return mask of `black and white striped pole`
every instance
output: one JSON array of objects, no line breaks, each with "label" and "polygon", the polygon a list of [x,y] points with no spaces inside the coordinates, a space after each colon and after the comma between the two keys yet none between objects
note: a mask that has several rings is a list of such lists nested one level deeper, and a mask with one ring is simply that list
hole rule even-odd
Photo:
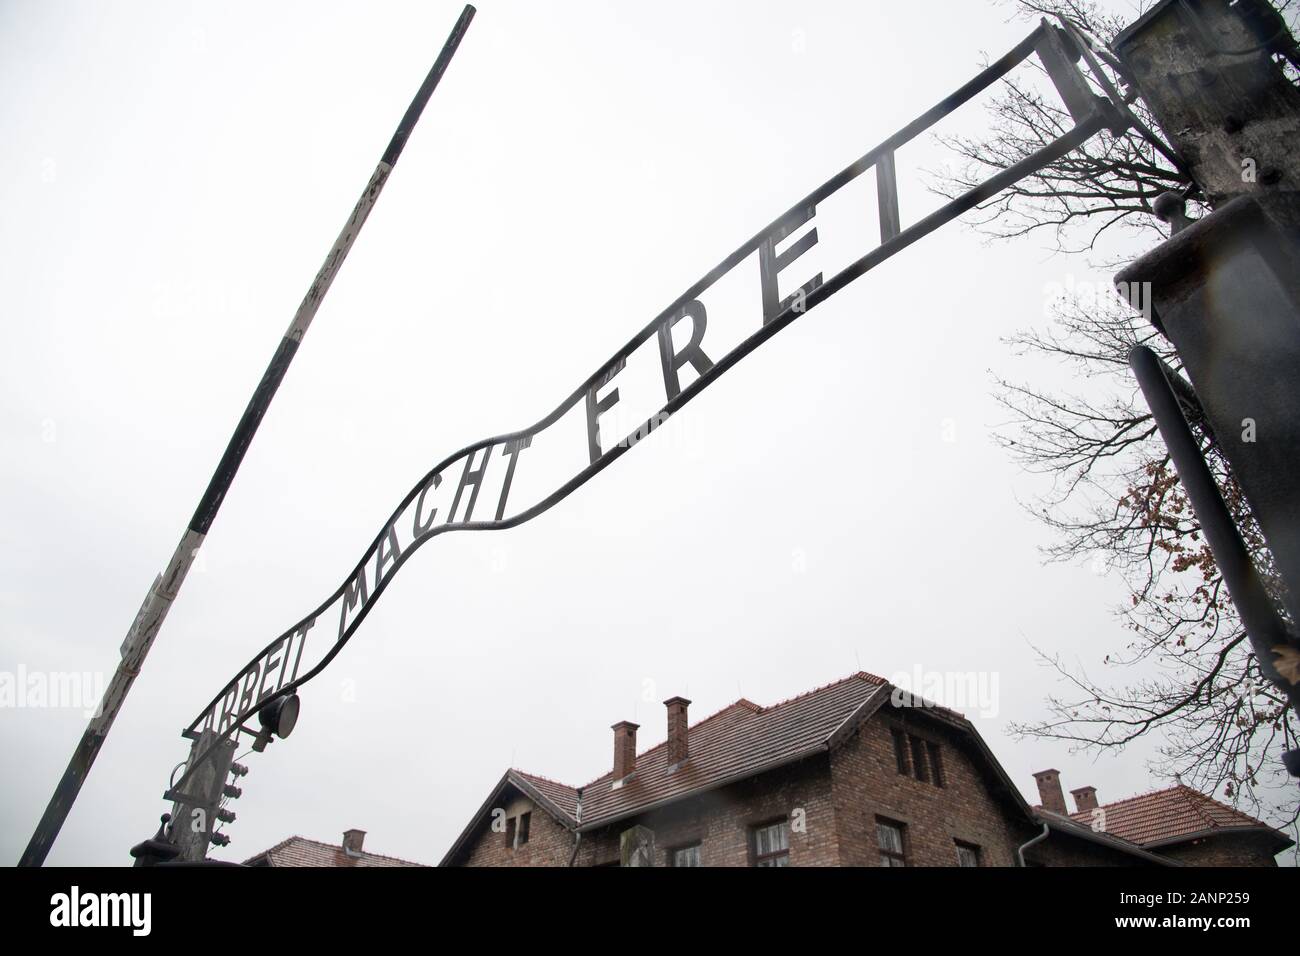
[{"label": "black and white striped pole", "polygon": [[211,525],[265,413],[334,278],[348,254],[395,165],[410,134],[459,45],[475,13],[474,6],[466,5],[436,60],[403,117],[362,194],[297,311],[244,412],[180,542],[164,572],[154,581],[121,647],[121,659],[98,708],[81,739],[21,859],[20,866],[39,866],[43,863],[76,798]]}]

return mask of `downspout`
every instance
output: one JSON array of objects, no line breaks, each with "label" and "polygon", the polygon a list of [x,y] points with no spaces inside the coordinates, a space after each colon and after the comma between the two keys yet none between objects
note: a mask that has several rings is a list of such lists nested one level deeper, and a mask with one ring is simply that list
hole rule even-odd
[{"label": "downspout", "polygon": [[1017,854],[1018,866],[1023,868],[1027,866],[1024,857],[1024,851],[1030,847],[1046,839],[1050,832],[1050,828],[1048,824],[1044,822],[1042,832],[1017,848]]},{"label": "downspout", "polygon": [[574,866],[579,849],[582,835],[580,830],[582,819],[582,798],[583,792],[582,788],[578,788],[576,792],[576,801],[575,818],[576,824],[574,832],[575,838],[573,851],[568,865],[571,869]]}]

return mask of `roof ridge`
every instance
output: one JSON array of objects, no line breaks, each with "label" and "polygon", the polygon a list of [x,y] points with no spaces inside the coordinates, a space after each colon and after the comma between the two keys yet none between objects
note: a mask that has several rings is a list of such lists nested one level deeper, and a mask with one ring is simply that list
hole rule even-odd
[{"label": "roof ridge", "polygon": [[[855,679],[879,686],[886,686],[889,682],[879,676],[860,670],[847,676],[770,705],[762,706],[742,696],[711,714],[688,726],[688,733],[713,719],[731,711],[738,707],[747,710],[756,715],[769,713],[781,707],[841,685]],[[666,746],[668,741],[664,740],[637,754],[637,760],[645,757]],[[612,777],[613,771],[608,770],[582,786],[585,789],[607,778]]]},{"label": "roof ridge", "polygon": [[[1208,829],[1213,829],[1220,826],[1207,811],[1203,802],[1208,799],[1216,803],[1218,802],[1180,783],[1173,788],[1189,807],[1192,813],[1201,819]],[[1193,797],[1200,797],[1199,801]]]},{"label": "roof ridge", "polygon": [[[287,839],[270,850],[264,852],[269,853],[280,849],[295,840],[306,843],[311,843],[334,850],[346,853],[346,849],[342,845],[296,835]],[[399,862],[412,864],[416,862],[403,858],[374,852],[363,849],[357,852],[365,856],[394,860]],[[265,854],[257,854],[260,856]]]},{"label": "roof ridge", "polygon": [[567,788],[571,790],[577,790],[574,786],[558,780],[538,774],[529,772],[516,767],[510,767],[509,771],[530,779],[552,784],[558,786]]},{"label": "roof ridge", "polygon": [[292,838],[301,841],[301,842],[314,843],[321,846],[328,846],[338,849],[342,849],[341,845],[332,844],[327,842],[308,837],[304,837],[299,835]]},{"label": "roof ridge", "polygon": [[[1106,810],[1167,794],[1179,797],[1188,810],[1206,824],[1206,829],[1217,829],[1225,825],[1214,818],[1206,804],[1208,803],[1250,821],[1252,825],[1274,828],[1268,823],[1195,788],[1181,781],[1174,784],[1138,794],[1109,803],[1100,805],[1102,809]],[[1076,811],[1071,817],[1078,817],[1081,813]]]},{"label": "roof ridge", "polygon": [[880,685],[887,685],[888,681],[865,671],[859,670],[845,677],[814,688],[762,708],[762,712],[768,712],[844,684],[855,679],[860,679],[868,683]]},{"label": "roof ridge", "polygon": [[[762,713],[764,709],[742,697],[694,723],[687,726],[688,732],[697,729],[709,721],[739,707],[755,713]],[[664,740],[637,754],[637,759],[643,758],[666,746],[668,741]],[[583,785],[583,790],[608,777],[612,777],[613,771],[609,770]]]},{"label": "roof ridge", "polygon": [[1186,785],[1180,783],[1137,794],[1108,803],[1099,805],[1104,809],[1107,809],[1138,800],[1147,798],[1175,790]]},{"label": "roof ridge", "polygon": [[[696,728],[711,720],[739,707],[756,712],[762,712],[762,707],[744,697],[740,697],[716,711],[688,726],[688,730]],[[666,741],[655,746],[662,746]]]},{"label": "roof ridge", "polygon": [[421,864],[409,859],[403,857],[399,857],[388,854],[375,853],[371,851],[362,850],[361,853],[365,856],[396,861],[400,863],[409,864],[419,866],[427,866],[427,864]]},{"label": "roof ridge", "polygon": [[254,860],[272,853],[283,848],[295,840],[300,840],[305,838],[295,834],[284,839],[268,849],[259,852],[248,858],[248,860]]},{"label": "roof ridge", "polygon": [[1205,818],[1210,828],[1218,828],[1226,825],[1215,820],[1208,812],[1204,805],[1207,801],[1237,816],[1251,821],[1255,824],[1272,827],[1272,825],[1234,806],[1225,803],[1196,789],[1180,783],[1179,785],[1185,792],[1189,802],[1197,806],[1197,812]]}]

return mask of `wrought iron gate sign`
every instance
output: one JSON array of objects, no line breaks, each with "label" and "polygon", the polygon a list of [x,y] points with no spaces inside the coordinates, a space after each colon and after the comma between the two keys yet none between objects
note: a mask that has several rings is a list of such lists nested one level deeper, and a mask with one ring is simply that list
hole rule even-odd
[{"label": "wrought iron gate sign", "polygon": [[[887,258],[1020,179],[1069,152],[1105,127],[1117,133],[1126,125],[1122,106],[1093,92],[1076,64],[1082,55],[1099,83],[1099,69],[1089,50],[1074,35],[1044,22],[1014,49],[961,88],[822,185],[737,249],[650,322],[552,411],[532,427],[477,442],[442,460],[409,491],[345,581],[325,602],[261,650],[190,723],[184,735],[193,738],[206,729],[223,736],[241,726],[267,700],[296,688],[319,673],[347,643],[405,562],[425,543],[443,532],[510,528],[541,514],[618,459],[736,363],[791,322]],[[901,225],[894,168],[895,151],[1036,53],[1074,120],[1074,126],[1037,154],[1003,171],[906,228]],[[843,191],[869,170],[874,170],[880,243],[830,274],[809,264],[819,246],[824,204],[837,215],[855,215],[860,206],[843,206],[845,196],[863,201],[857,190]],[[555,453],[545,459],[568,464],[540,464],[543,445]]]}]

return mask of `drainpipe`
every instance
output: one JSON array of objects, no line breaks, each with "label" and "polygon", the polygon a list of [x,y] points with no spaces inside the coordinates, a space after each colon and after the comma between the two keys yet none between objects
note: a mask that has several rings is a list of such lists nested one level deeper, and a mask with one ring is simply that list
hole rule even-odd
[{"label": "drainpipe", "polygon": [[1030,847],[1046,839],[1050,832],[1050,828],[1048,824],[1044,822],[1042,832],[1022,845],[1017,848],[1017,856],[1018,866],[1023,868],[1027,866],[1024,857],[1024,851]]},{"label": "drainpipe", "polygon": [[576,803],[575,816],[576,824],[574,833],[575,837],[573,852],[568,865],[571,869],[574,866],[580,845],[582,835],[580,831],[582,819],[582,798],[583,792],[582,788],[578,788],[576,792]]}]

